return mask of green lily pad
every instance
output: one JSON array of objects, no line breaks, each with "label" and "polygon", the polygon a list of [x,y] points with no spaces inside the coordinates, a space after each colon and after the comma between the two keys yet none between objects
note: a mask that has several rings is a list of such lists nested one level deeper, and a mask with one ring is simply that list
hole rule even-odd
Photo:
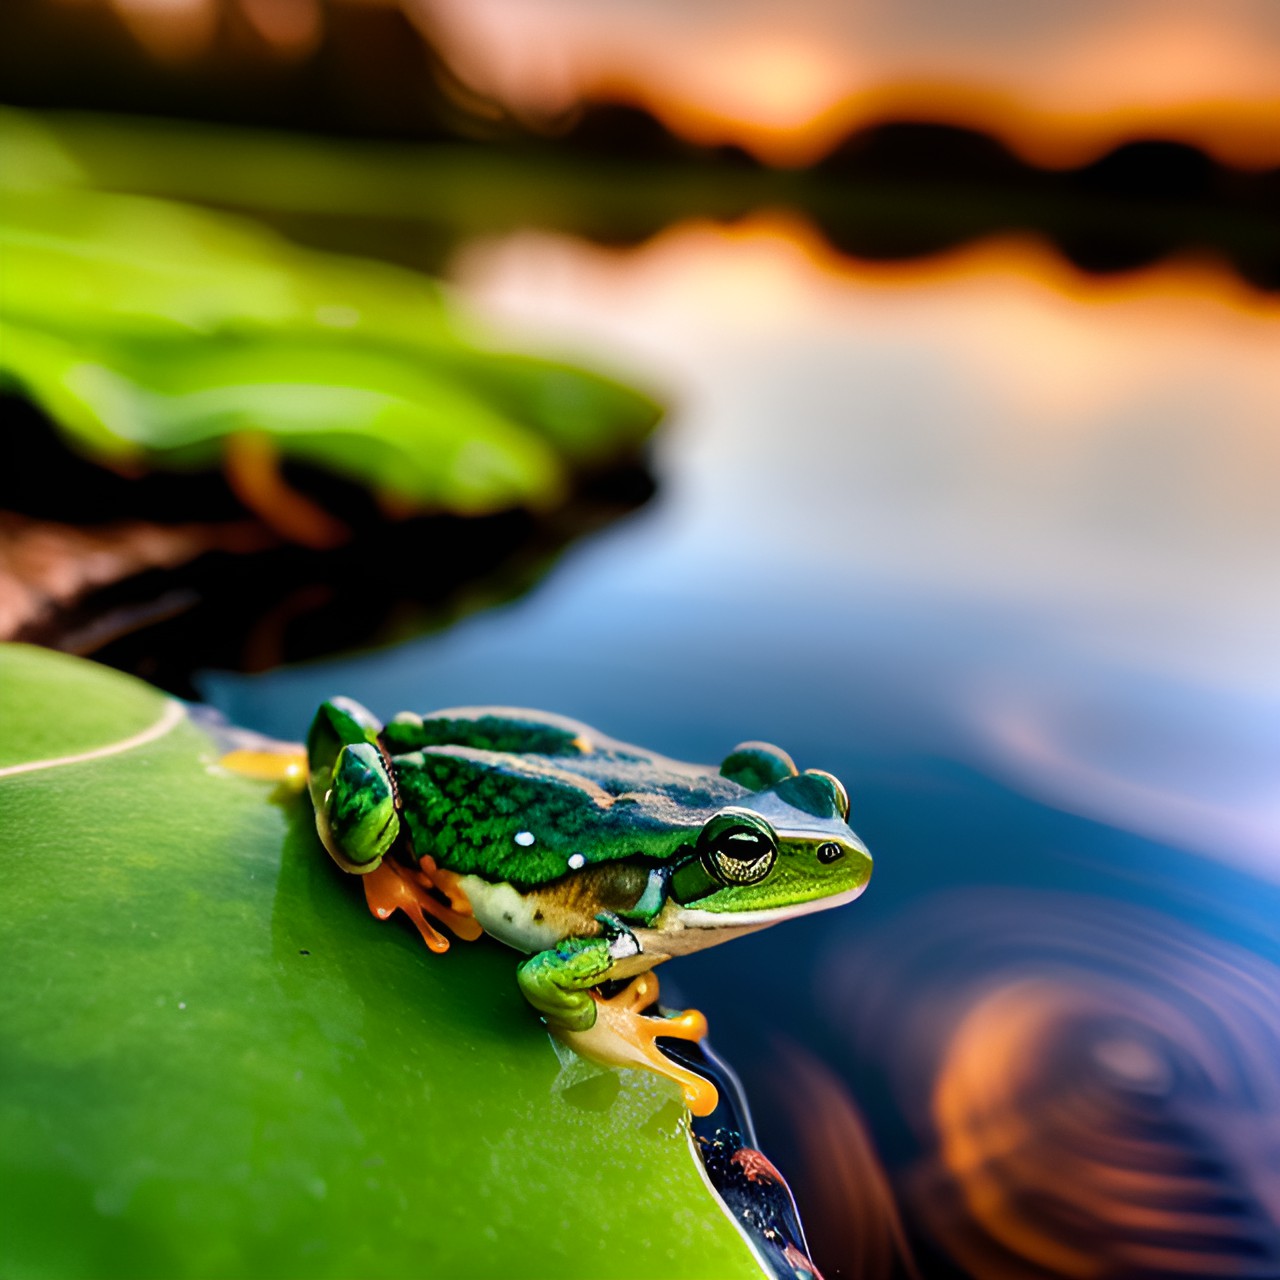
[{"label": "green lily pad", "polygon": [[220,768],[220,744],[186,707],[129,678],[68,656],[11,644],[0,648],[0,917],[6,972],[0,1003],[0,1225],[8,1277],[759,1276],[759,1262],[704,1181],[673,1086],[647,1073],[618,1072],[613,1090],[566,1089],[553,1045],[516,992],[513,955],[486,941],[432,956],[409,929],[374,921],[353,881],[334,870],[317,842],[306,802]]},{"label": "green lily pad", "polygon": [[632,456],[654,427],[660,412],[654,400],[608,377],[546,358],[497,351],[459,315],[438,284],[414,272],[384,263],[303,249],[254,221],[173,201],[94,190],[80,182],[76,166],[36,122],[15,112],[0,112],[0,144],[8,143],[0,216],[0,382],[31,398],[81,452],[110,465],[182,470],[218,464],[231,435],[253,433],[269,436],[280,454],[358,481],[401,507],[473,514],[516,506],[545,507],[562,498],[573,472]]}]

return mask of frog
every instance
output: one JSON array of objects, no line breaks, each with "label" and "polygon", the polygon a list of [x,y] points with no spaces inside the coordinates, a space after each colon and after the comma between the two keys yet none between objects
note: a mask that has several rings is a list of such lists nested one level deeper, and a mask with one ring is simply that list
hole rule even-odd
[{"label": "frog", "polygon": [[658,1040],[702,1041],[707,1021],[697,1009],[663,1014],[654,969],[666,961],[794,918],[849,903],[867,888],[872,856],[849,825],[849,793],[834,775],[818,768],[800,771],[789,754],[772,744],[752,741],[736,745],[717,767],[687,764],[609,737],[568,717],[519,707],[458,707],[422,714],[403,711],[384,723],[352,698],[332,697],[318,708],[306,739],[306,778],[320,841],[340,870],[360,878],[370,912],[382,921],[402,912],[434,953],[449,950],[448,932],[463,942],[487,935],[524,955],[516,967],[518,989],[554,1037],[583,1057],[608,1067],[641,1067],[675,1081],[692,1115],[707,1116],[719,1102],[714,1084],[665,1053]]}]

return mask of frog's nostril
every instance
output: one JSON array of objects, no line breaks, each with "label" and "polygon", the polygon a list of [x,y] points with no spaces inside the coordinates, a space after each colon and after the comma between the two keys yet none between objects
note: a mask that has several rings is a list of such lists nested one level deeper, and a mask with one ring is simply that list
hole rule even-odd
[{"label": "frog's nostril", "polygon": [[817,857],[820,863],[828,865],[838,860],[844,856],[844,851],[841,846],[833,842],[825,842],[817,848]]}]

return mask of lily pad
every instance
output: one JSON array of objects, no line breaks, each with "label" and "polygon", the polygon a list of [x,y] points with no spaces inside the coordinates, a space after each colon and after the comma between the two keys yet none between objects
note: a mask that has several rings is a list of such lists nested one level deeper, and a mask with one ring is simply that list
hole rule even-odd
[{"label": "lily pad", "polygon": [[606,376],[542,357],[498,351],[462,317],[435,281],[399,266],[301,248],[255,221],[167,200],[93,190],[49,135],[21,113],[1,112],[0,142],[11,142],[1,184],[0,381],[33,400],[76,449],[116,468],[190,470],[218,465],[233,438],[262,435],[282,458],[304,462],[367,485],[397,511],[489,512],[515,506],[544,508],[562,499],[574,471],[633,456],[660,416],[654,400]]},{"label": "lily pad", "polygon": [[67,656],[15,645],[0,647],[0,919],[6,970],[0,1005],[0,1219],[7,1275],[22,1277],[663,1276],[759,1276],[759,1262],[706,1184],[673,1085],[650,1075],[620,1072],[616,1090],[565,1089],[553,1045],[516,992],[513,955],[486,941],[431,956],[410,931],[374,921],[352,882],[332,868],[316,840],[306,802],[220,768],[221,744],[188,708],[127,677]]}]

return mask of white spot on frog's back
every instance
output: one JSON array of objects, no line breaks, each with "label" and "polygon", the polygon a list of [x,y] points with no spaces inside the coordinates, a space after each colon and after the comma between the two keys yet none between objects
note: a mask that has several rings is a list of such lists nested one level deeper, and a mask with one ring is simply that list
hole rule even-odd
[{"label": "white spot on frog's back", "polygon": [[514,839],[515,844],[522,847],[531,847],[535,842],[535,836],[530,831],[520,831],[515,834]]},{"label": "white spot on frog's back", "polygon": [[579,870],[586,865],[586,857],[581,853],[574,853],[569,858],[567,864],[570,870]]}]

